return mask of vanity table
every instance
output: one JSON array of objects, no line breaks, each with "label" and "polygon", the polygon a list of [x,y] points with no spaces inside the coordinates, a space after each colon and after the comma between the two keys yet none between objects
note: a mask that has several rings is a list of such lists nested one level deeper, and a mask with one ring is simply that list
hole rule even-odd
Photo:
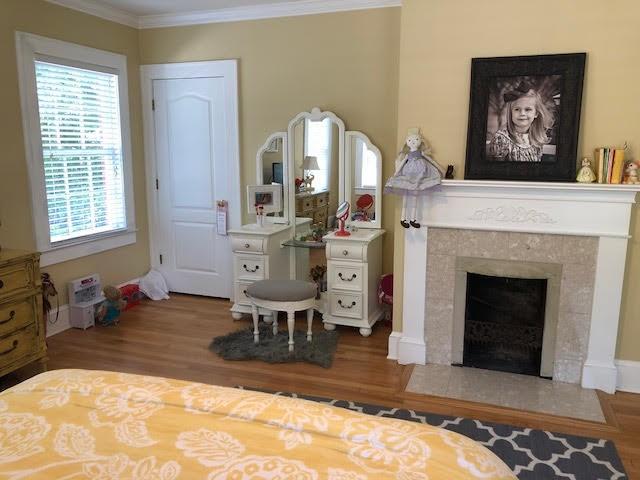
[{"label": "vanity table", "polygon": [[[252,282],[269,279],[293,279],[311,281],[311,269],[316,273],[326,265],[326,290],[318,301],[316,308],[322,315],[325,328],[330,331],[338,325],[356,327],[364,337],[370,335],[374,324],[383,315],[376,296],[377,285],[382,272],[382,239],[385,231],[381,229],[382,159],[379,149],[362,132],[346,131],[344,121],[332,113],[315,108],[308,112],[301,112],[290,121],[286,132],[276,132],[269,136],[256,155],[256,185],[270,185],[281,181],[282,211],[264,217],[264,226],[250,224],[230,231],[234,269],[234,304],[231,310],[234,320],[251,312],[251,305],[245,291]],[[337,205],[345,201],[352,205],[352,214],[347,223],[353,231],[350,237],[337,237],[332,233],[325,234],[322,244],[296,241],[300,234],[320,225],[326,226]],[[296,192],[295,179],[304,177],[304,158],[316,157],[318,170],[308,169],[313,175],[315,191]],[[260,309],[259,313],[269,321],[270,311]]]}]

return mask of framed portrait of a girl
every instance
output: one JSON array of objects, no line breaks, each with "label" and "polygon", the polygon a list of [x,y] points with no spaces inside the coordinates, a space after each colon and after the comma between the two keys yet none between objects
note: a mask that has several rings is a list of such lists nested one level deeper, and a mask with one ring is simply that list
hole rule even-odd
[{"label": "framed portrait of a girl", "polygon": [[575,180],[577,146],[580,120],[581,102],[586,53],[510,57],[472,58],[471,81],[471,90],[465,171],[465,179],[479,179],[570,182]]}]

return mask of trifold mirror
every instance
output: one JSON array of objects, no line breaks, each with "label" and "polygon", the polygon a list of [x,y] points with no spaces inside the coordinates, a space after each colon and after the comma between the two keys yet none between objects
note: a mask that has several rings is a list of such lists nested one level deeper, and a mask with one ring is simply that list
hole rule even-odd
[{"label": "trifold mirror", "polygon": [[290,121],[287,132],[277,132],[270,135],[258,151],[256,156],[257,172],[257,185],[283,184],[282,212],[266,216],[269,222],[296,225],[307,223],[326,229],[335,228],[335,212],[341,202],[348,201],[352,207],[348,223],[359,228],[381,228],[382,160],[380,151],[365,134],[357,131],[346,131],[344,121],[331,112],[314,108],[309,112],[301,112]]}]

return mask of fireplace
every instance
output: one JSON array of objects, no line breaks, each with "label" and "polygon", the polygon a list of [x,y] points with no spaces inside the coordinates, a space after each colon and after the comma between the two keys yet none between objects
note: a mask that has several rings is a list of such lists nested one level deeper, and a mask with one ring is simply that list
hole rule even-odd
[{"label": "fireplace", "polygon": [[547,279],[528,279],[492,276],[470,273],[467,277],[464,335],[463,366],[481,368],[536,376],[540,374],[545,313]]}]

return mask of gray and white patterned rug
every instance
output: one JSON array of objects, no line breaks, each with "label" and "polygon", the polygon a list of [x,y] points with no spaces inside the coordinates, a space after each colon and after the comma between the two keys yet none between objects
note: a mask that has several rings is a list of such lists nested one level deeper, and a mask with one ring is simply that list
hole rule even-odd
[{"label": "gray and white patterned rug", "polygon": [[458,417],[445,416],[405,409],[389,408],[362,403],[282,392],[269,392],[278,395],[310,400],[375,416],[401,419],[436,426],[462,434],[484,445],[504,461],[513,471],[520,480],[629,480],[612,441],[601,439],[596,439],[525,428]]}]

